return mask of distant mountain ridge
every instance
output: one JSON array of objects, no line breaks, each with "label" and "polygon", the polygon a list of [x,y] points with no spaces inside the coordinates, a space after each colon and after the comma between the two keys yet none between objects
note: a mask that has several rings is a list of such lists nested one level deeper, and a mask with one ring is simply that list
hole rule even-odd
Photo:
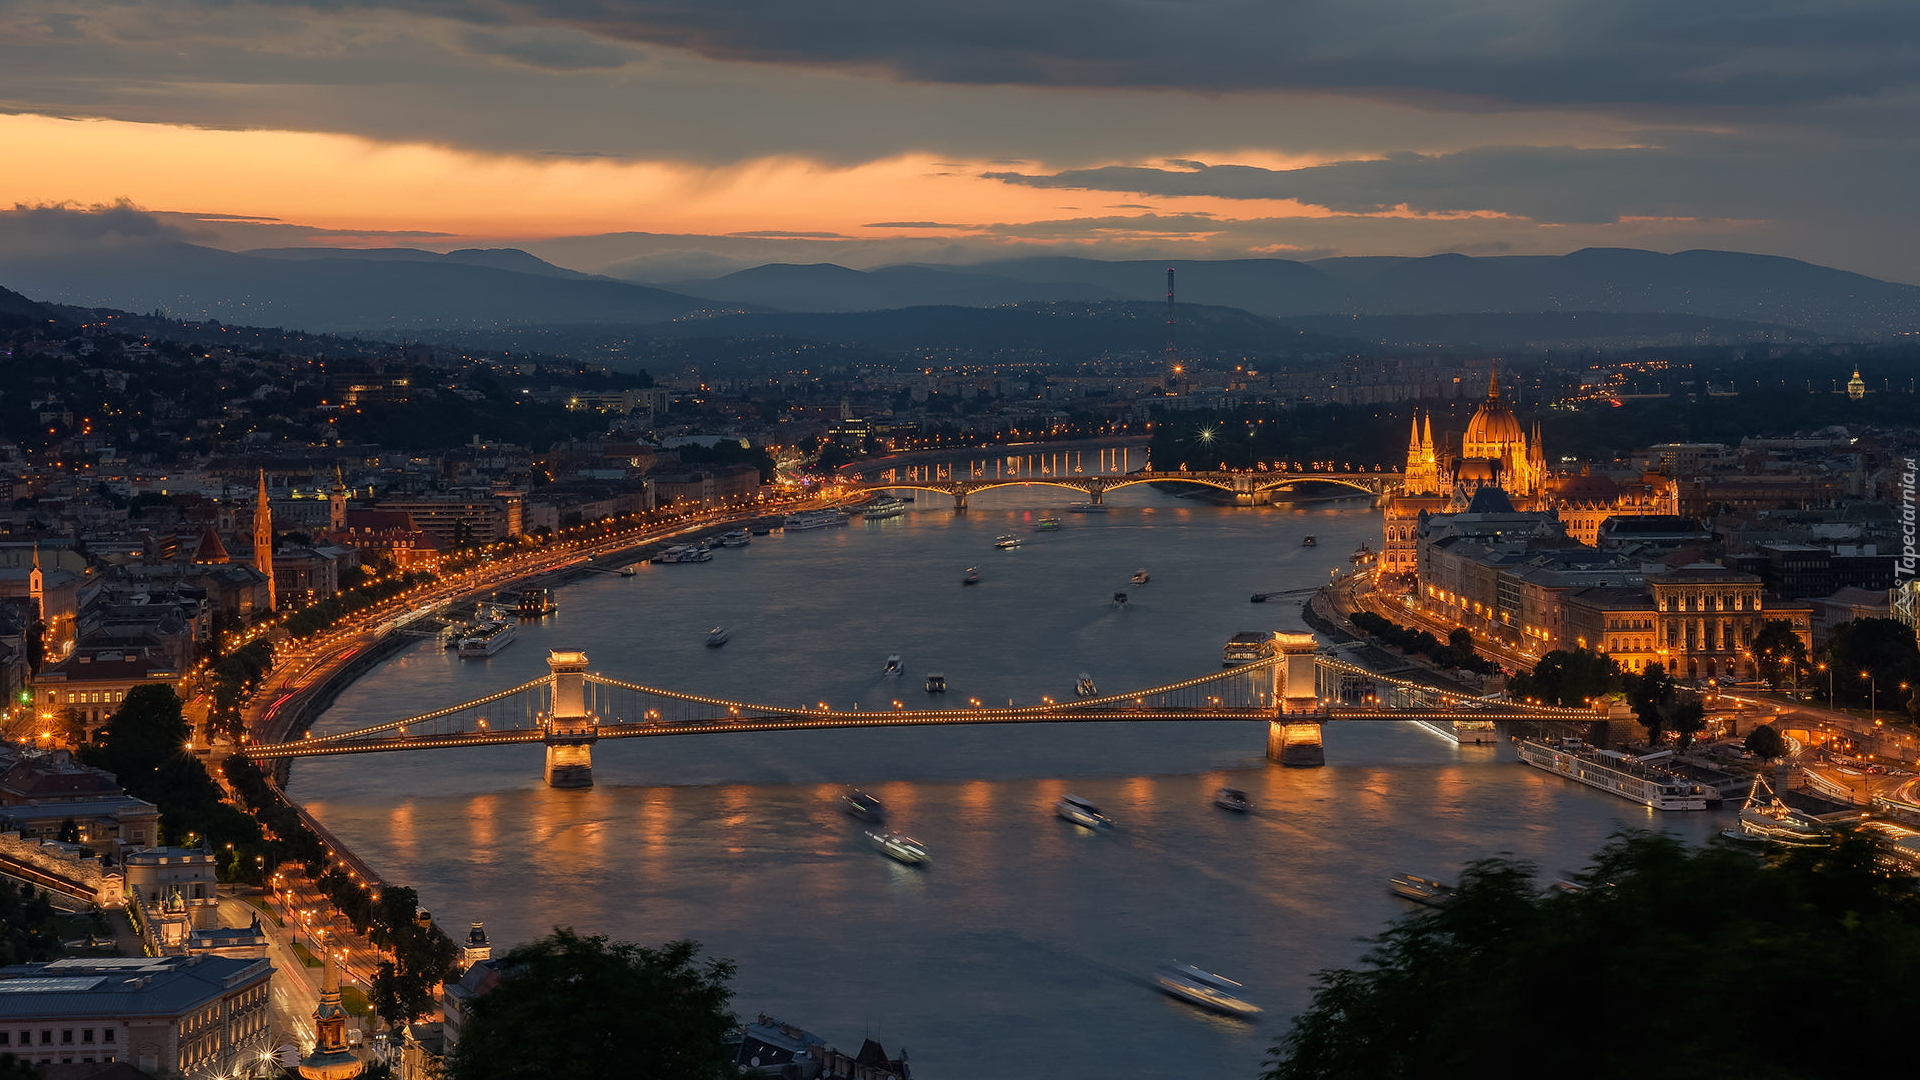
[{"label": "distant mountain ridge", "polygon": [[[525,253],[476,252],[459,259],[403,249],[381,249],[367,257],[349,250],[294,249],[266,255],[229,252],[176,241],[153,241],[73,250],[59,255],[0,253],[0,281],[47,302],[145,312],[160,309],[176,317],[336,333],[387,332],[399,327],[489,328],[511,325],[550,324],[652,323],[697,314],[740,309],[637,284],[584,275],[546,264]],[[485,263],[521,264],[516,255],[553,271],[526,272]]]},{"label": "distant mountain ridge", "polygon": [[[1920,331],[1920,288],[1776,256],[1700,250],[1668,254],[1632,249],[1589,248],[1561,256],[1500,256],[1360,257],[1296,261],[1283,259],[1108,261],[1071,257],[1033,257],[955,266],[901,265],[859,272],[831,264],[763,266],[713,279],[670,283],[681,293],[787,310],[832,311],[870,310],[881,298],[926,305],[972,303],[968,294],[1017,299],[1161,299],[1168,267],[1175,270],[1180,301],[1237,307],[1259,315],[1288,319],[1310,315],[1482,315],[1580,312],[1666,314],[1763,323],[1833,335],[1875,338]],[[1064,289],[1083,290],[1079,296],[1041,295]]]}]

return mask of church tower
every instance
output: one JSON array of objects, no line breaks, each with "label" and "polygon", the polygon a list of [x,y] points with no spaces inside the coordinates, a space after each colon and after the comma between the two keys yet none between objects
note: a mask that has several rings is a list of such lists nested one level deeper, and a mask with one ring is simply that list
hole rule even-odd
[{"label": "church tower", "polygon": [[33,561],[29,576],[29,592],[36,619],[42,626],[46,624],[46,613],[45,577],[40,558],[40,545],[36,540],[33,551]]},{"label": "church tower", "polygon": [[258,487],[253,516],[253,566],[266,578],[269,611],[277,610],[277,600],[273,562],[274,538],[267,485],[262,468],[259,473]]},{"label": "church tower", "polygon": [[365,1065],[348,1048],[346,1033],[347,1013],[342,1004],[338,974],[332,954],[328,951],[324,961],[323,984],[314,1017],[316,1041],[314,1049],[298,1065],[298,1073],[309,1080],[349,1080],[362,1074]]},{"label": "church tower", "polygon": [[329,529],[335,533],[344,532],[346,525],[346,507],[349,493],[340,467],[336,465],[333,485],[329,492]]}]

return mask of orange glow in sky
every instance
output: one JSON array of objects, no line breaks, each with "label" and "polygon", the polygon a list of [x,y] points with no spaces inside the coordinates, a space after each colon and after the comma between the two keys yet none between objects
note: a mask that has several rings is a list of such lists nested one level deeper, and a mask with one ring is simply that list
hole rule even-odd
[{"label": "orange glow in sky", "polygon": [[[678,162],[562,159],[481,154],[424,144],[388,144],[351,136],[281,131],[203,129],[174,125],[0,115],[0,140],[13,160],[3,197],[17,203],[107,203],[123,198],[148,209],[274,218],[333,230],[429,230],[464,237],[554,236],[620,231],[720,234],[766,230],[839,233],[852,236],[953,234],[967,229],[868,229],[871,222],[928,221],[975,227],[1001,223],[1132,216],[1141,210],[1115,207],[1113,193],[1019,187],[978,176],[1006,165],[941,162],[927,155],[908,155],[837,168],[797,158],[767,158],[723,168],[705,168]],[[1150,201],[1158,214],[1212,214],[1226,219],[1330,216],[1328,210],[1287,201],[1155,197]]]}]

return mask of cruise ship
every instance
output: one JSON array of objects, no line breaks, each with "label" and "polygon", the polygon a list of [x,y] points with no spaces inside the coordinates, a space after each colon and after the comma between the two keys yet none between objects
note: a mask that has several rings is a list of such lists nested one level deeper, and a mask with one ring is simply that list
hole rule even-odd
[{"label": "cruise ship", "polygon": [[481,623],[459,642],[458,655],[462,658],[489,658],[517,638],[517,626],[510,621],[495,619]]},{"label": "cruise ship", "polygon": [[799,531],[836,526],[844,526],[847,522],[846,516],[833,509],[820,509],[800,512],[788,515],[783,520],[783,528],[787,531]]},{"label": "cruise ship", "polygon": [[1269,632],[1242,632],[1234,635],[1223,648],[1223,666],[1232,666],[1266,659],[1274,655],[1273,633]]},{"label": "cruise ship", "polygon": [[865,520],[882,520],[901,516],[906,512],[907,504],[894,496],[883,495],[865,504],[862,515]]},{"label": "cruise ship", "polygon": [[1458,744],[1494,744],[1499,740],[1495,722],[1487,720],[1468,720],[1418,719],[1413,721],[1417,726]]},{"label": "cruise ship", "polygon": [[1523,738],[1517,745],[1518,755],[1527,764],[1662,811],[1706,810],[1709,796],[1694,781],[1639,758],[1613,751],[1599,749],[1575,740],[1551,742]]}]

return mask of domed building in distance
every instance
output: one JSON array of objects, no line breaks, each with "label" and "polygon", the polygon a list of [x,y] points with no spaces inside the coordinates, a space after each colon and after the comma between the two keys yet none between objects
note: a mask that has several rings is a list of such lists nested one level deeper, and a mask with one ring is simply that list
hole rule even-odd
[{"label": "domed building in distance", "polygon": [[1483,487],[1503,490],[1515,511],[1552,511],[1564,521],[1569,537],[1590,545],[1596,541],[1600,524],[1609,517],[1677,514],[1677,487],[1665,477],[1647,476],[1629,484],[1585,471],[1559,476],[1549,470],[1538,424],[1529,433],[1502,395],[1496,369],[1489,376],[1487,394],[1460,436],[1458,453],[1451,452],[1434,438],[1431,415],[1413,418],[1401,491],[1386,502],[1379,571],[1383,578],[1411,577],[1417,570],[1416,536],[1420,515],[1464,512]]}]

